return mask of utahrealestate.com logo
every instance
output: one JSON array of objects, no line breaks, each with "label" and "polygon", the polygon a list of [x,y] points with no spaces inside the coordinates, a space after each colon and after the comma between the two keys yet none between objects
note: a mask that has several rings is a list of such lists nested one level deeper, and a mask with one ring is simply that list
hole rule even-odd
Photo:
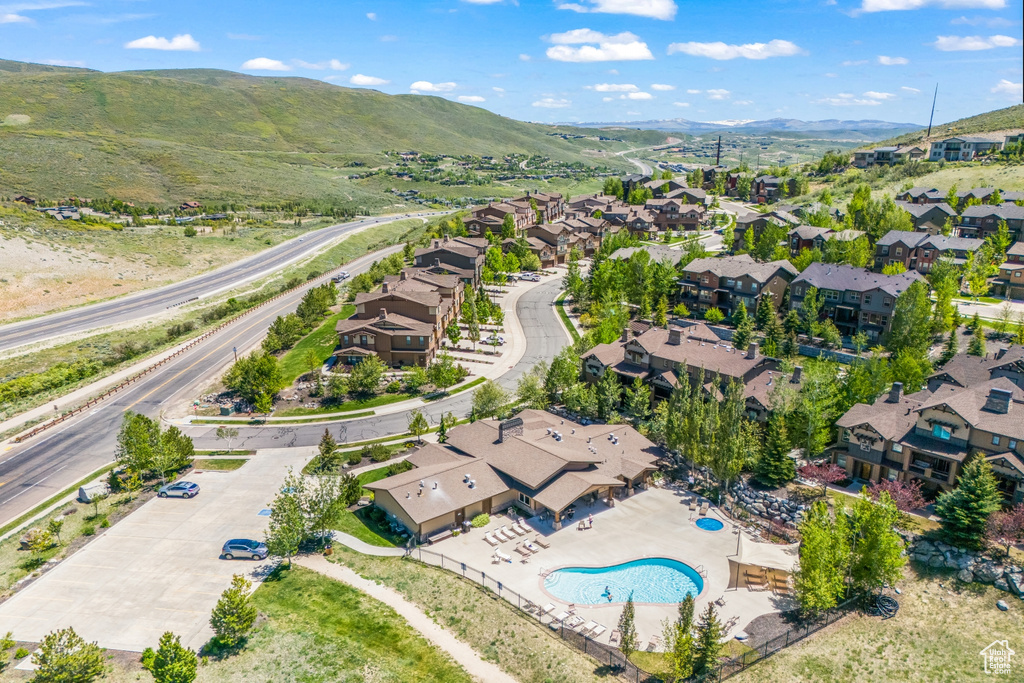
[{"label": "utahrealestate.com logo", "polygon": [[997,640],[992,643],[981,651],[980,654],[984,659],[984,670],[986,674],[991,674],[998,675],[1011,673],[1011,659],[1015,652],[1009,647],[1008,640]]}]

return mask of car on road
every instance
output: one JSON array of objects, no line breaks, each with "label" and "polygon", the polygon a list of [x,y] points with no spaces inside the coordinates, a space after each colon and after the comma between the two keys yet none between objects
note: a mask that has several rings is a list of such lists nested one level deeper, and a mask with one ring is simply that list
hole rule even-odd
[{"label": "car on road", "polygon": [[334,282],[341,282],[349,278],[350,274],[346,271],[340,271],[332,278]]},{"label": "car on road", "polygon": [[158,496],[162,498],[173,497],[179,497],[187,499],[199,494],[200,489],[199,485],[195,483],[187,481],[179,481],[174,483],[162,486],[158,491]]},{"label": "car on road", "polygon": [[250,539],[233,539],[226,542],[222,549],[222,557],[227,560],[240,559],[246,559],[261,560],[266,559],[268,552],[267,546],[262,542]]}]

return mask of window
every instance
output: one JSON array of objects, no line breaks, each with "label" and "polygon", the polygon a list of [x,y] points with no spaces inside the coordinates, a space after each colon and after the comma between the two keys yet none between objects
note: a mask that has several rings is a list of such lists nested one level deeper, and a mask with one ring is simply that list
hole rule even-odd
[{"label": "window", "polygon": [[933,474],[937,473],[942,474],[948,474],[950,470],[950,461],[941,459],[936,459],[932,465]]},{"label": "window", "polygon": [[883,306],[886,307],[891,307],[892,303],[892,299],[886,296],[883,300]]},{"label": "window", "polygon": [[1017,440],[1010,440],[1008,444],[1008,448],[1012,450],[1016,449],[1017,444]]},{"label": "window", "polygon": [[883,246],[879,249],[881,249],[881,255],[884,256],[888,256],[889,252],[889,247],[887,246]]},{"label": "window", "polygon": [[727,279],[726,282],[726,286],[729,287],[734,287],[735,285],[735,280],[733,279]]},{"label": "window", "polygon": [[343,346],[348,346],[349,342],[349,337],[348,335],[344,335],[343,338]]},{"label": "window", "polygon": [[895,250],[895,256],[902,256],[903,249],[901,247],[897,247]]},{"label": "window", "polygon": [[870,443],[866,442],[862,442],[861,444],[860,442],[860,450],[863,451],[867,452],[871,450],[871,448]]},{"label": "window", "polygon": [[869,295],[865,295],[863,299],[863,303],[866,305],[870,305],[871,303],[871,295],[867,294]]},{"label": "window", "polygon": [[425,346],[425,337],[423,336],[419,336],[419,345],[422,346],[420,347]]},{"label": "window", "polygon": [[837,461],[836,463],[839,467],[846,468],[846,454],[839,454],[837,457]]},{"label": "window", "polygon": [[999,445],[1000,443],[1000,437],[997,435],[993,435],[992,440],[992,444],[995,445]]},{"label": "window", "polygon": [[888,480],[892,481],[896,481],[898,477],[898,471],[896,470],[890,469],[887,476]]},{"label": "window", "polygon": [[932,435],[937,438],[944,440],[949,440],[951,437],[951,432],[948,427],[942,426],[944,425],[934,424],[932,430]]},{"label": "window", "polygon": [[750,287],[750,291],[753,292],[757,292],[758,290],[758,284],[755,282],[751,282]]},{"label": "window", "polygon": [[847,442],[850,440],[850,434],[849,430],[844,429],[842,433],[842,441]]},{"label": "window", "polygon": [[406,336],[405,338],[405,342],[406,346],[411,346],[412,344],[411,340],[411,336]]},{"label": "window", "polygon": [[832,290],[824,290],[823,296],[825,300],[830,301],[839,301],[841,297],[840,296],[839,292]]},{"label": "window", "polygon": [[519,502],[527,506],[532,508],[532,501],[530,497],[523,493],[519,491],[518,496]]},{"label": "window", "polygon": [[1019,270],[1014,272],[1014,277],[1021,277],[1021,270],[1020,272]]},{"label": "window", "polygon": [[802,287],[796,287],[795,289],[795,293],[797,296],[801,296],[805,293]]},{"label": "window", "polygon": [[859,302],[860,298],[860,293],[858,292],[850,292],[849,291],[848,296],[851,302]]},{"label": "window", "polygon": [[924,258],[929,258],[931,253],[930,250],[925,250],[923,253]]},{"label": "window", "polygon": [[368,342],[367,341],[367,335],[361,335],[360,338],[360,344],[365,346]]},{"label": "window", "polygon": [[893,443],[892,448],[893,452],[898,453],[902,453],[903,449],[903,448],[902,444],[897,443]]}]

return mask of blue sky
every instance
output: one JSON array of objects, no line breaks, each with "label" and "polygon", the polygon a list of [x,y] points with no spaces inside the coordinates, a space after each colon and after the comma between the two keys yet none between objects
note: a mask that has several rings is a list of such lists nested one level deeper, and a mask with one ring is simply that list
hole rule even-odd
[{"label": "blue sky", "polygon": [[872,119],[927,123],[932,90],[938,83],[937,123],[1021,102],[1024,67],[1022,0],[736,0],[467,0],[288,2],[109,0],[0,0],[0,58],[114,70],[210,67],[254,74],[316,78],[347,87],[372,87],[388,93],[435,94],[527,121],[621,121],[674,118],[710,121],[780,117],[810,119]]}]

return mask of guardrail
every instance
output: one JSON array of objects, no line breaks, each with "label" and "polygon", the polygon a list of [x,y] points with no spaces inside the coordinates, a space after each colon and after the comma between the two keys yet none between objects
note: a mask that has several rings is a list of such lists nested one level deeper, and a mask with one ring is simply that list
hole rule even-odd
[{"label": "guardrail", "polygon": [[85,411],[114,394],[135,383],[183,353],[207,339],[248,314],[274,301],[290,295],[303,288],[314,286],[324,279],[328,279],[336,271],[341,270],[340,266],[335,269],[327,272],[318,277],[281,292],[245,310],[192,340],[171,354],[109,389],[104,393],[88,401],[84,404],[34,428],[14,438],[14,443],[20,443]]},{"label": "guardrail", "polygon": [[200,298],[197,296],[189,299],[172,304],[167,306],[166,308],[170,308],[180,306],[190,302],[198,300]]}]

